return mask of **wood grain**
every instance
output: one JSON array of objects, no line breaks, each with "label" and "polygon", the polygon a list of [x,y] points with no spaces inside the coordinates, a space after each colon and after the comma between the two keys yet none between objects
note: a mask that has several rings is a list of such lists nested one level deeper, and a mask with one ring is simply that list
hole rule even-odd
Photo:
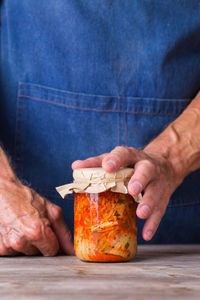
[{"label": "wood grain", "polygon": [[159,246],[153,245],[151,246],[140,246],[136,257],[133,261],[125,263],[88,263],[80,261],[75,257],[63,256],[59,256],[51,258],[39,257],[27,257],[23,256],[11,258],[5,257],[0,257],[0,299],[7,299],[95,299],[136,299],[140,300],[147,299],[200,299],[200,245],[187,245]]}]

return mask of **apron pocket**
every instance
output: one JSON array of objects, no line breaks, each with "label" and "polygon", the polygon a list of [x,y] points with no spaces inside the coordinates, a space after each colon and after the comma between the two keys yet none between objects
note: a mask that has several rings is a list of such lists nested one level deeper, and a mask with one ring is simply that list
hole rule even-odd
[{"label": "apron pocket", "polygon": [[59,90],[39,85],[28,83],[19,83],[17,110],[16,145],[15,151],[16,155],[17,168],[20,177],[30,181],[34,188],[41,189],[52,189],[56,186],[66,182],[66,178],[70,181],[72,176],[71,163],[77,159],[82,159],[109,151],[118,144],[117,119],[117,115],[115,112],[117,109],[117,98],[113,97],[90,95]]}]

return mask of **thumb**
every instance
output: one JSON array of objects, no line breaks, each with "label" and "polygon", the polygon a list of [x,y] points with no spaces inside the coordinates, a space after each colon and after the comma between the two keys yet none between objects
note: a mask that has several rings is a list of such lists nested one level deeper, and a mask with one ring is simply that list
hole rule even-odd
[{"label": "thumb", "polygon": [[59,206],[55,205],[52,203],[48,201],[46,202],[47,214],[48,218],[55,233],[59,242],[60,246],[64,253],[71,255],[74,255],[74,248],[71,234],[66,224],[65,223],[63,215],[62,210]]}]

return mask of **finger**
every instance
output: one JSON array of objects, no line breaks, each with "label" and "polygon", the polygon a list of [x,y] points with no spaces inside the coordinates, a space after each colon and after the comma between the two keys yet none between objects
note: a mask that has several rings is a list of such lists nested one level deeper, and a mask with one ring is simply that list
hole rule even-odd
[{"label": "finger", "polygon": [[70,231],[65,223],[62,212],[62,209],[58,206],[55,205],[48,201],[47,202],[47,214],[50,221],[53,229],[58,239],[61,249],[67,254],[74,255],[74,248]]},{"label": "finger", "polygon": [[59,248],[59,244],[55,234],[52,230],[50,226],[49,222],[46,218],[45,220],[44,218],[42,228],[42,233],[36,240],[32,242],[32,245],[39,249],[40,252],[45,256],[55,256],[58,252]]},{"label": "finger", "polygon": [[16,255],[16,252],[11,249],[10,249],[7,247],[5,245],[3,241],[2,235],[0,233],[0,256],[12,256]]},{"label": "finger", "polygon": [[100,167],[102,166],[102,162],[103,158],[107,155],[106,154],[102,154],[102,155],[95,157],[88,158],[85,160],[77,160],[72,163],[72,168],[73,170],[79,168],[87,168],[96,167]]},{"label": "finger", "polygon": [[134,148],[130,148],[119,146],[118,146],[108,154],[105,156],[102,162],[102,166],[106,172],[113,172],[119,169],[120,167],[133,166],[138,159],[139,155],[139,151]]},{"label": "finger", "polygon": [[7,242],[10,248],[15,251],[19,253],[21,253],[27,255],[37,255],[40,253],[38,249],[28,243],[24,238],[25,237],[20,236],[15,230],[11,230],[9,233],[7,238]]},{"label": "finger", "polygon": [[22,231],[27,241],[29,242],[35,247],[45,256],[52,256],[56,255],[59,249],[59,244],[55,234],[52,230],[50,224],[49,220],[45,218],[40,218],[34,215],[32,216],[28,216],[25,218],[21,219],[22,225]]},{"label": "finger", "polygon": [[144,240],[149,241],[150,241],[156,232],[162,218],[164,214],[165,210],[159,208],[159,209],[154,211],[146,221],[144,226],[143,228],[142,235]]},{"label": "finger", "polygon": [[155,182],[151,182],[147,187],[142,198],[142,202],[138,205],[136,213],[139,218],[144,219],[148,218],[159,205],[160,207],[161,197],[162,199],[161,194],[162,192],[158,185],[159,184]]},{"label": "finger", "polygon": [[159,189],[159,184],[155,182],[151,182],[145,191],[142,201],[137,208],[137,209],[136,213],[139,218],[143,219],[147,219],[143,228],[143,238],[147,241],[151,240],[156,231],[158,227],[162,217],[164,214],[169,200],[167,195],[165,195],[164,190]]},{"label": "finger", "polygon": [[156,167],[155,166],[151,161],[147,160],[141,160],[135,164],[134,169],[135,170],[133,175],[130,180],[128,185],[128,189],[129,193],[133,196],[137,195],[143,191],[150,182],[154,179],[156,171]]}]

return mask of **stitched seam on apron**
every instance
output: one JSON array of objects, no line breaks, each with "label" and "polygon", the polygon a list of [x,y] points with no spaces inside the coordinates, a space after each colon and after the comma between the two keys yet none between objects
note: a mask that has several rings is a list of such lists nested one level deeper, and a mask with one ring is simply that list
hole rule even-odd
[{"label": "stitched seam on apron", "polygon": [[19,82],[18,92],[17,96],[16,111],[16,119],[15,132],[15,136],[14,151],[14,159],[16,162],[17,156],[17,141],[18,135],[19,119],[19,110],[20,94],[21,82]]},{"label": "stitched seam on apron", "polygon": [[22,151],[22,147],[23,143],[22,144],[23,138],[24,118],[24,107],[25,103],[24,96],[20,95],[19,91],[20,91],[21,88],[23,91],[23,95],[25,92],[26,83],[19,82],[17,98],[16,113],[16,124],[15,133],[14,152],[14,159],[15,161],[19,160],[21,161],[19,167],[18,165],[19,175],[22,176],[23,176],[23,164],[22,162],[23,158],[21,155]]},{"label": "stitched seam on apron", "polygon": [[[38,87],[42,90],[51,90],[60,93],[69,95],[70,94],[77,96],[92,97],[112,98],[116,98],[118,95],[113,96],[97,94],[91,94],[68,91],[60,89],[53,88],[48,86],[31,83],[25,82],[23,82],[26,86],[35,87],[33,86]],[[127,99],[142,99],[149,100],[165,101],[171,101],[172,99],[172,98],[163,98],[139,97],[135,96],[137,97],[126,96]],[[188,102],[192,100],[189,98],[174,98],[173,96],[173,99],[173,100],[183,102]],[[58,96],[59,98],[59,94],[54,96]]]},{"label": "stitched seam on apron", "polygon": [[41,98],[24,95],[18,95],[21,97],[31,99],[36,101],[43,102],[60,106],[70,108],[81,110],[95,111],[98,112],[106,112],[111,113],[109,112],[115,113],[140,114],[150,115],[173,116],[173,115],[177,116],[179,114],[177,113],[169,113],[151,112],[133,111],[115,110],[98,109],[94,108],[86,107],[80,107],[78,106],[65,104],[49,100],[43,99]]},{"label": "stitched seam on apron", "polygon": [[126,147],[127,145],[127,117],[125,109],[125,96],[123,96],[123,102],[124,114],[123,112],[124,120],[124,143]]},{"label": "stitched seam on apron", "polygon": [[[120,131],[119,120],[120,116],[118,111],[117,116],[117,121],[118,135],[118,146],[120,143]],[[117,96],[117,107],[119,110],[119,98],[121,97]]]},{"label": "stitched seam on apron", "polygon": [[[21,141],[20,149],[20,153],[22,153],[23,137],[24,117],[24,111],[25,97],[23,97],[22,108],[22,112],[21,127],[21,132],[20,143]],[[25,88],[26,86],[24,82],[23,89],[23,96],[25,92]],[[21,164],[21,174],[23,174],[23,164]]]}]

